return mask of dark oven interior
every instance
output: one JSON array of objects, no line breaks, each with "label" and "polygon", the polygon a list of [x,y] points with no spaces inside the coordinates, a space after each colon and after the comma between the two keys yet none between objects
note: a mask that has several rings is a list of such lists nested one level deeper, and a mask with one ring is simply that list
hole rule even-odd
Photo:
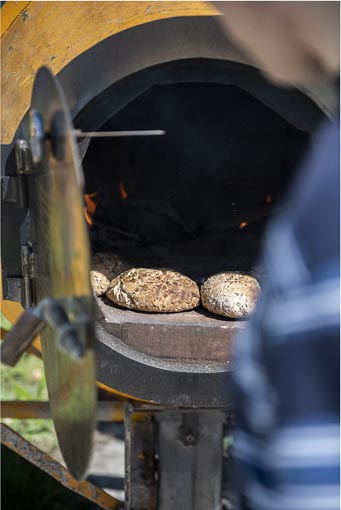
[{"label": "dark oven interior", "polygon": [[[86,185],[85,194],[85,214],[88,222],[93,254],[97,251],[113,252],[138,267],[163,267],[177,270],[191,277],[200,284],[208,277],[220,271],[229,270],[246,272],[260,278],[264,276],[257,262],[266,223],[280,201],[294,175],[298,162],[309,139],[309,134],[289,121],[265,101],[233,83],[231,70],[227,68],[225,79],[213,80],[201,73],[200,79],[153,85],[118,110],[98,129],[103,130],[162,129],[166,131],[165,136],[107,139],[92,139],[83,159]],[[271,103],[276,105],[276,95],[272,92]]]},{"label": "dark oven interior", "polygon": [[[262,241],[268,220],[281,203],[281,198],[294,177],[297,165],[309,140],[309,123],[317,109],[303,94],[273,87],[255,69],[245,66],[199,61],[194,63],[175,62],[167,66],[173,71],[163,81],[161,68],[147,70],[149,85],[122,106],[118,105],[115,90],[103,101],[107,108],[116,111],[98,126],[98,130],[162,129],[166,131],[165,136],[109,139],[91,139],[83,159],[86,186],[84,212],[89,226],[92,254],[98,252],[116,255],[136,267],[175,269],[192,278],[200,285],[209,277],[221,271],[239,271],[255,276],[262,284],[267,277],[258,263]],[[145,354],[172,361],[216,363],[230,360],[234,339],[243,322],[211,314],[203,307],[175,314],[148,314],[119,308],[105,297],[98,298],[98,305],[104,315],[106,330],[125,344]],[[123,85],[134,90],[134,76]],[[96,101],[88,116],[99,107]]]}]

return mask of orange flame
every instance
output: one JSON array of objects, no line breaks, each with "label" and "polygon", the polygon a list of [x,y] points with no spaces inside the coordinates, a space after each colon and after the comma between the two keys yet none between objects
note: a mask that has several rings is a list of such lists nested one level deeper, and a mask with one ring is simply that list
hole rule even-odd
[{"label": "orange flame", "polygon": [[123,180],[122,182],[121,180],[119,186],[121,198],[124,200],[128,197],[128,195],[125,188]]},{"label": "orange flame", "polygon": [[240,223],[239,228],[241,229],[245,228],[248,224],[248,222],[244,221]]},{"label": "orange flame", "polygon": [[97,206],[96,200],[93,199],[97,196],[97,192],[96,192],[89,194],[85,194],[84,197],[86,205],[83,210],[84,210],[85,219],[89,225],[93,225],[93,223],[92,218]]},{"label": "orange flame", "polygon": [[268,194],[265,201],[266,201],[267,205],[268,204],[272,203],[272,198],[271,194]]}]

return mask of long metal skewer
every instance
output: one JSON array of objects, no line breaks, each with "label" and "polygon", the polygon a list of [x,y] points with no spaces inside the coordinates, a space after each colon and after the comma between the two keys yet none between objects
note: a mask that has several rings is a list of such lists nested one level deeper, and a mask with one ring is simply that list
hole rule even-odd
[{"label": "long metal skewer", "polygon": [[114,131],[92,132],[84,132],[81,130],[72,130],[73,135],[78,138],[86,137],[95,138],[119,137],[144,136],[157,136],[164,135],[166,132],[163,130],[145,130],[123,131]]}]

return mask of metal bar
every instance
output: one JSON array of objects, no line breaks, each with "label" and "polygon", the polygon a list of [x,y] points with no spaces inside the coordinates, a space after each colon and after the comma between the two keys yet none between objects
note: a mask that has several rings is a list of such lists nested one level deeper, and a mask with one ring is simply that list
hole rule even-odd
[{"label": "metal bar", "polygon": [[46,419],[50,418],[50,407],[48,401],[1,401],[1,417],[4,418],[27,419]]},{"label": "metal bar", "polygon": [[34,345],[30,345],[26,351],[27,354],[33,355],[40,359],[42,359],[42,355],[40,350],[36,347]]},{"label": "metal bar", "polygon": [[22,272],[24,287],[24,308],[30,308],[32,305],[32,286],[30,270],[30,245],[26,244],[21,247],[21,256]]},{"label": "metal bar", "polygon": [[122,508],[122,503],[89,482],[85,480],[79,481],[75,480],[67,470],[51,457],[28,442],[18,434],[8,427],[1,423],[1,443],[49,475],[68,489],[79,494],[88,500],[93,502],[105,510],[113,510]]},{"label": "metal bar", "polygon": [[96,417],[97,421],[102,422],[124,422],[124,402],[100,401],[97,404],[97,413]]},{"label": "metal bar", "polygon": [[224,413],[217,411],[198,411],[192,409],[192,413],[182,413],[182,411],[167,411],[157,414],[156,418],[159,423],[158,433],[159,447],[159,463],[158,510],[198,510],[217,509],[221,507],[221,491],[223,448],[223,426],[225,419]]},{"label": "metal bar", "polygon": [[126,403],[125,408],[125,510],[152,510],[156,508],[156,481],[155,474],[156,470],[155,451],[156,430],[154,418],[151,413],[135,413],[133,404]]},{"label": "metal bar", "polygon": [[93,132],[84,132],[80,130],[72,130],[72,134],[77,138],[89,137],[92,138],[106,138],[117,137],[152,136],[157,136],[164,135],[166,132],[163,130],[142,130],[120,131],[115,131]]},{"label": "metal bar", "polygon": [[[4,418],[27,419],[47,419],[51,418],[49,401],[25,401],[16,400],[12,401],[1,401],[1,417]],[[123,402],[99,401],[97,407],[97,414],[96,419],[100,422],[123,422],[124,418]]]},{"label": "metal bar", "polygon": [[36,337],[42,330],[45,326],[41,319],[33,309],[26,309],[17,321],[13,327],[6,335],[5,339],[2,343],[0,348],[1,356],[1,362],[10,366],[15,366],[23,354],[28,348]]}]

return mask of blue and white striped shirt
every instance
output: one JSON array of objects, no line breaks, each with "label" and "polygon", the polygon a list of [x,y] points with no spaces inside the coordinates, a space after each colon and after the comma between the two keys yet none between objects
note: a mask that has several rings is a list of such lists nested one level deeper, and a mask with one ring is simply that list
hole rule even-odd
[{"label": "blue and white striped shirt", "polygon": [[280,215],[273,221],[266,239],[263,261],[269,280],[264,286],[256,312],[248,325],[246,332],[239,340],[235,355],[235,405],[237,426],[234,441],[234,449],[239,468],[239,508],[265,510],[336,510],[340,509],[339,488],[340,474],[339,470],[340,458],[339,440],[340,370],[339,338],[340,332],[340,199],[339,124],[329,122],[320,130],[310,153]]}]

